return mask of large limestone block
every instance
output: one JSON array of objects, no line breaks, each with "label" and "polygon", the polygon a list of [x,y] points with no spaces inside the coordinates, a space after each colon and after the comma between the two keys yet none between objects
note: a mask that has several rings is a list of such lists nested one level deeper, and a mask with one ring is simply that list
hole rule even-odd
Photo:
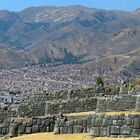
[{"label": "large limestone block", "polygon": [[8,133],[8,128],[7,127],[3,127],[2,130],[2,135],[4,135]]},{"label": "large limestone block", "polygon": [[51,125],[50,124],[50,120],[48,119],[46,119],[45,124],[47,126]]},{"label": "large limestone block", "polygon": [[27,122],[27,126],[30,127],[34,124],[33,123],[32,119],[29,119]]},{"label": "large limestone block", "polygon": [[133,129],[131,133],[131,137],[138,137],[140,134],[140,129]]},{"label": "large limestone block", "polygon": [[[8,133],[9,137],[15,137],[17,134],[17,127],[19,127],[15,124],[14,124],[10,126],[9,131],[9,135]],[[5,133],[6,133],[6,132],[5,131]]]},{"label": "large limestone block", "polygon": [[54,132],[52,133],[56,134],[60,134],[60,128],[59,127],[55,127],[54,130]]},{"label": "large limestone block", "polygon": [[73,133],[82,133],[83,131],[83,127],[81,126],[73,126]]},{"label": "large limestone block", "polygon": [[33,125],[32,128],[32,133],[36,133],[39,132],[39,128],[38,125]]},{"label": "large limestone block", "polygon": [[95,127],[101,127],[102,125],[103,119],[101,118],[97,118],[95,121]]},{"label": "large limestone block", "polygon": [[101,127],[100,132],[100,136],[103,137],[107,136],[107,127]]},{"label": "large limestone block", "polygon": [[26,127],[25,133],[27,134],[31,134],[32,132],[32,128],[30,127]]},{"label": "large limestone block", "polygon": [[68,132],[68,127],[60,127],[60,134],[67,134]]},{"label": "large limestone block", "polygon": [[90,130],[90,136],[100,137],[98,136],[100,136],[100,132],[101,128],[99,127],[92,127]]},{"label": "large limestone block", "polygon": [[70,126],[68,128],[68,134],[72,134],[73,132],[73,128],[74,127]]},{"label": "large limestone block", "polygon": [[102,125],[103,127],[107,127],[108,125],[108,120],[107,119],[103,119]]},{"label": "large limestone block", "polygon": [[133,129],[128,126],[122,126],[120,130],[120,134],[123,135],[130,135],[132,131],[132,130]]},{"label": "large limestone block", "polygon": [[44,125],[40,125],[39,127],[39,131],[42,132],[46,132],[46,126]]},{"label": "large limestone block", "polygon": [[126,125],[129,126],[133,124],[133,120],[130,118],[126,118],[125,121]]},{"label": "large limestone block", "polygon": [[135,118],[134,120],[134,124],[133,128],[136,129],[140,129],[140,118]]},{"label": "large limestone block", "polygon": [[25,132],[25,127],[21,125],[19,125],[18,128],[18,134],[24,134]]},{"label": "large limestone block", "polygon": [[111,129],[110,134],[113,135],[119,135],[120,133],[120,127],[118,126],[111,126]]},{"label": "large limestone block", "polygon": [[27,122],[22,122],[22,126],[25,127],[27,126]]}]

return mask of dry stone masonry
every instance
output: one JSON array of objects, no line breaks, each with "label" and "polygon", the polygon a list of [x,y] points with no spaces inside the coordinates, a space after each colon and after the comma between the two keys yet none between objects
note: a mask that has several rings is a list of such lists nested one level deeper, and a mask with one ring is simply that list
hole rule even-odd
[{"label": "dry stone masonry", "polygon": [[[82,90],[74,90],[76,91],[71,91],[70,94],[66,91],[57,92],[53,94],[43,94],[45,93],[39,94],[34,94],[33,96],[25,98],[18,107],[17,112],[18,116],[29,116],[27,115],[34,116],[42,116],[50,114],[51,115],[61,113],[68,114],[66,113],[83,112],[93,111],[98,112],[103,112],[122,111],[133,111],[137,108],[137,111],[139,107],[137,107],[135,107],[139,105],[138,95],[125,93],[118,95],[118,93],[114,94],[102,93],[95,93],[95,91],[88,91],[86,92]],[[136,106],[136,102],[137,100],[137,104]]]},{"label": "dry stone masonry", "polygon": [[46,105],[47,103],[46,108],[47,112],[46,116],[48,114],[57,114],[62,113],[64,114],[78,112],[83,112],[92,111],[96,109],[97,99],[97,98],[92,97],[90,98],[75,99],[71,100],[59,100],[55,101],[51,102],[53,101],[48,102],[47,100]]},{"label": "dry stone masonry", "polygon": [[12,137],[13,137],[25,134],[37,133],[42,132],[52,132],[54,131],[55,119],[56,121],[55,116],[50,116],[50,117],[34,118],[27,119],[21,120],[15,120],[12,122],[11,123],[9,127],[10,128],[6,128],[9,130],[9,136]]},{"label": "dry stone masonry", "polygon": [[96,137],[128,137],[138,137],[140,134],[140,115],[136,114],[134,115],[130,114],[126,116],[127,115],[122,114],[120,115],[115,115],[111,116],[103,115],[94,115],[92,119],[91,124],[90,135]]},{"label": "dry stone masonry", "polygon": [[9,136],[12,137],[19,136],[19,135],[35,133],[42,132],[52,132],[55,134],[71,134],[82,133],[86,133],[88,132],[91,136],[96,137],[138,137],[140,134],[140,115],[138,114],[134,114],[124,115],[126,114],[115,115],[111,116],[100,113],[101,114],[96,114],[88,116],[85,118],[81,118],[73,120],[68,120],[66,116],[61,115],[44,117],[37,118],[37,117],[32,118],[23,120],[14,120],[10,123],[9,127],[4,126],[0,128],[0,134],[3,135],[9,133]]},{"label": "dry stone masonry", "polygon": [[[116,92],[108,94],[109,93],[97,93],[93,90],[89,89],[87,90],[82,90],[64,91],[53,93],[45,93],[35,94],[29,97],[24,98],[22,102],[18,106],[14,108],[8,107],[1,110],[0,117],[0,135],[9,134],[10,137],[19,136],[19,135],[35,133],[40,132],[54,132],[54,134],[65,134],[84,133],[88,132],[91,136],[96,137],[100,136],[101,137],[107,136],[108,137],[138,137],[140,134],[140,114],[130,115],[123,115],[125,114],[110,116],[106,115],[101,112],[128,111],[139,111],[140,105],[139,100],[140,102],[140,96],[136,93],[128,93],[124,92],[120,94]],[[63,114],[82,112],[87,112],[92,110],[96,114],[83,117],[68,119],[70,118],[62,115]],[[18,117],[23,118],[29,118],[27,119],[18,119]]]}]

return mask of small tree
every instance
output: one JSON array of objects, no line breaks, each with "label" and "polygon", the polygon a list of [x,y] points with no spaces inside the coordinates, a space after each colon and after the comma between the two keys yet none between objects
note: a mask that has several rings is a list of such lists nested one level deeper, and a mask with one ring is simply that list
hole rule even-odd
[{"label": "small tree", "polygon": [[97,76],[99,77],[96,77],[96,85],[99,86],[101,85],[103,88],[104,84],[103,80],[101,76]]},{"label": "small tree", "polygon": [[116,65],[118,60],[117,57],[114,57],[114,62]]}]

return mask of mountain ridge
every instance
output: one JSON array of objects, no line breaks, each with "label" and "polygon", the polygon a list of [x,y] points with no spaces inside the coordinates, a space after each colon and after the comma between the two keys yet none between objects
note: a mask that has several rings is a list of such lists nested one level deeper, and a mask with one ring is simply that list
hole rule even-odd
[{"label": "mountain ridge", "polygon": [[[0,64],[2,68],[9,67],[17,67],[40,64],[57,63],[64,64],[79,63],[83,63],[104,57],[108,60],[108,56],[114,56],[133,54],[132,52],[139,52],[140,36],[140,20],[139,9],[132,12],[121,11],[117,10],[109,10],[97,9],[80,6],[58,7],[44,7],[33,7],[25,9],[19,12],[0,11],[0,50],[2,55],[0,57]],[[111,61],[107,61],[108,65],[113,65],[113,57]],[[130,57],[129,59],[136,59],[136,61],[139,61],[139,57],[136,56],[135,58]],[[9,58],[11,58],[10,65],[9,64]],[[132,64],[128,63],[128,67]]]}]

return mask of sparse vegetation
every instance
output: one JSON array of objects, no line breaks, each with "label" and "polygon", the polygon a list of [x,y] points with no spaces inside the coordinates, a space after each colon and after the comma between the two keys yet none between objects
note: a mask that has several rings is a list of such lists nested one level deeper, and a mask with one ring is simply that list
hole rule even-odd
[{"label": "sparse vegetation", "polygon": [[9,138],[8,134],[7,136],[6,134],[5,136],[0,139],[3,140],[8,140]]},{"label": "sparse vegetation", "polygon": [[97,76],[99,77],[96,77],[96,85],[99,86],[101,85],[103,88],[104,84],[103,80],[101,76]]}]

